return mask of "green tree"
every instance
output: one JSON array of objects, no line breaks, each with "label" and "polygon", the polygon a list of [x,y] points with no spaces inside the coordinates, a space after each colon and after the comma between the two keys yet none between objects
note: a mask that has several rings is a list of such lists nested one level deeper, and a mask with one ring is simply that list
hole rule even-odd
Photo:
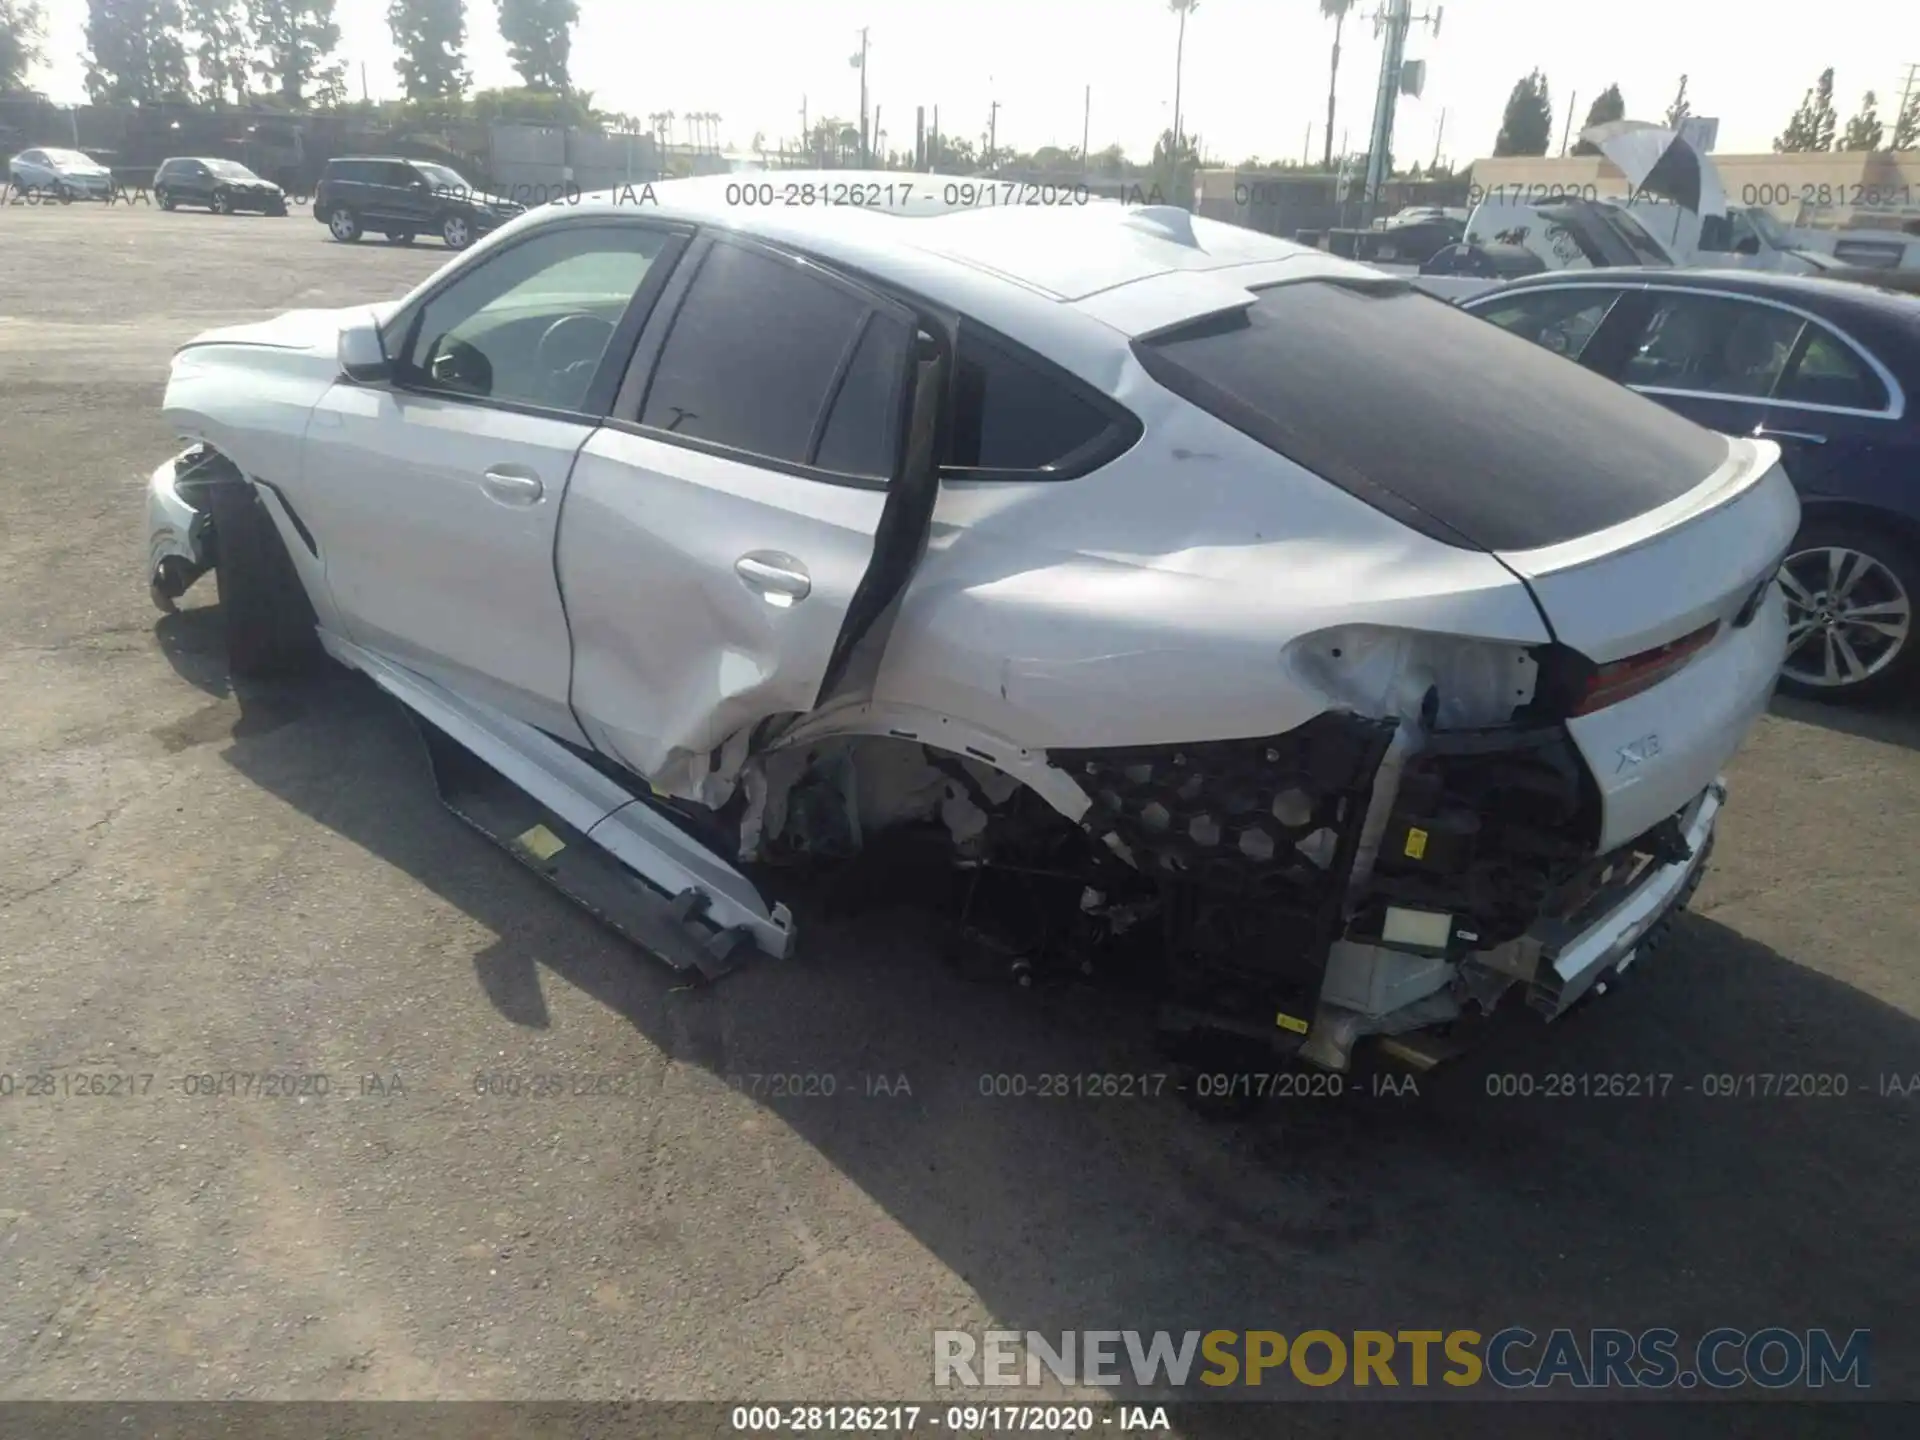
[{"label": "green tree", "polygon": [[0,0],[0,95],[25,91],[30,72],[44,57],[45,22],[43,12],[36,0]]},{"label": "green tree", "polygon": [[200,98],[217,106],[233,101],[243,102],[247,94],[250,66],[248,35],[241,13],[241,0],[185,0],[185,20],[193,40],[192,56],[201,81]]},{"label": "green tree", "polygon": [[[1610,83],[1592,102],[1582,127],[1583,132],[1595,126],[1625,118],[1624,102],[1618,83]],[[1580,140],[1572,147],[1572,153],[1578,155],[1593,155],[1599,153],[1598,148],[1584,140]]]},{"label": "green tree", "polygon": [[480,90],[472,97],[471,108],[473,118],[484,123],[512,123],[536,125],[585,127],[607,120],[619,120],[614,116],[600,116],[591,108],[592,92],[576,91],[563,95],[555,92],[527,87]]},{"label": "green tree", "polygon": [[1181,113],[1183,64],[1184,60],[1184,35],[1189,15],[1198,8],[1198,0],[1167,0],[1169,10],[1178,16],[1178,27],[1176,47],[1176,74],[1173,109],[1173,132],[1177,135],[1182,132]]},{"label": "green tree", "polygon": [[577,0],[497,0],[499,30],[507,45],[512,64],[528,90],[565,94],[571,85],[569,69],[571,32],[579,17]]},{"label": "green tree", "polygon": [[1808,91],[1791,118],[1787,127],[1774,141],[1774,151],[1784,153],[1798,153],[1827,151],[1833,148],[1838,118],[1832,103],[1834,70],[1830,67],[1821,72],[1814,88]]},{"label": "green tree", "polygon": [[1170,129],[1163,132],[1155,144],[1149,168],[1150,186],[1158,192],[1159,200],[1155,203],[1169,203],[1191,208],[1196,174],[1200,167],[1200,137],[1193,135],[1182,136],[1176,145],[1174,132]]},{"label": "green tree", "polygon": [[1848,121],[1838,148],[1847,152],[1871,152],[1881,149],[1886,140],[1886,129],[1877,112],[1877,96],[1870,90],[1865,93],[1860,111]]},{"label": "green tree", "polygon": [[1897,151],[1920,147],[1920,86],[1915,86],[1909,92],[1896,119],[1892,142],[1890,148]]},{"label": "green tree", "polygon": [[311,99],[336,104],[345,97],[344,64],[331,58],[340,41],[340,30],[334,18],[334,0],[246,0],[249,33],[256,56],[253,63],[254,75],[267,82],[282,104],[297,109]]},{"label": "green tree", "polygon": [[89,0],[85,30],[87,45],[85,85],[92,102],[150,104],[160,99],[190,97],[192,89],[182,29],[182,16],[178,0]]},{"label": "green tree", "polygon": [[1548,84],[1542,72],[1536,69],[1515,84],[1507,102],[1493,152],[1495,156],[1542,156],[1547,153],[1552,137],[1552,112]]},{"label": "green tree", "polygon": [[470,83],[464,56],[465,26],[464,0],[389,0],[388,23],[399,56],[396,65],[406,99],[413,102],[459,100]]},{"label": "green tree", "polygon": [[1687,92],[1688,88],[1688,76],[1684,73],[1680,78],[1675,96],[1665,113],[1665,122],[1668,128],[1677,130],[1683,121],[1691,116],[1692,112]]},{"label": "green tree", "polygon": [[1341,41],[1345,18],[1352,8],[1355,0],[1319,0],[1320,13],[1324,18],[1333,20],[1336,27],[1331,50],[1326,126],[1323,154],[1323,167],[1330,170],[1332,166],[1335,125],[1337,80],[1341,53]]}]

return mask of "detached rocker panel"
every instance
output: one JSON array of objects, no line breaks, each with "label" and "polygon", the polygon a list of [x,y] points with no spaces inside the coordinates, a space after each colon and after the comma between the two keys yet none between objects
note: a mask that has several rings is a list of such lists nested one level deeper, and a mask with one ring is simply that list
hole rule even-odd
[{"label": "detached rocker panel", "polygon": [[323,645],[336,660],[365,674],[423,722],[436,785],[450,809],[611,926],[674,967],[714,975],[729,968],[743,942],[776,959],[791,955],[796,932],[785,905],[768,906],[750,879],[612,779],[530,725],[500,714],[350,641],[322,631]]}]

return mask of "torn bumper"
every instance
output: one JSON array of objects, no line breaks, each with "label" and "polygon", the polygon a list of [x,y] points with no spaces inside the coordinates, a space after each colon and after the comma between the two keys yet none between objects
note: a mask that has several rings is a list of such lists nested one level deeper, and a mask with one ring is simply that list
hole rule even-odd
[{"label": "torn bumper", "polygon": [[1608,978],[1627,969],[1644,950],[1664,939],[1665,925],[1691,897],[1702,877],[1726,790],[1724,778],[1714,780],[1682,813],[1679,826],[1690,854],[1685,859],[1649,868],[1620,890],[1604,892],[1583,909],[1581,918],[1538,929],[1510,944],[1518,954],[1504,958],[1524,964],[1531,957],[1528,1006],[1548,1019],[1557,1018]]},{"label": "torn bumper", "polygon": [[196,452],[189,449],[159,465],[148,478],[146,520],[147,572],[151,597],[159,610],[171,614],[177,597],[213,565],[206,515],[179,493],[179,476],[191,470]]}]

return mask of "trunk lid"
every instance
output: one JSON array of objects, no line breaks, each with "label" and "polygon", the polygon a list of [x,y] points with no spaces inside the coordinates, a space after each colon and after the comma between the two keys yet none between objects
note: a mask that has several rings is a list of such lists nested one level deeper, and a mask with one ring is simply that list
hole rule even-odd
[{"label": "trunk lid", "polygon": [[1720,435],[1541,347],[1394,279],[1342,275],[1283,280],[1250,294],[1247,306],[1137,337],[1132,348],[1148,374],[1170,390],[1407,526],[1445,544],[1492,555],[1526,584],[1558,647],[1559,671],[1599,686],[1562,710],[1555,694],[1542,707],[1566,722],[1605,800],[1602,847],[1610,850],[1681,809],[1716,777],[1768,700],[1785,647],[1784,603],[1770,581],[1798,525],[1799,505],[1772,443]]},{"label": "trunk lid", "polygon": [[1527,583],[1556,639],[1597,664],[1619,661],[1678,639],[1714,620],[1732,620],[1763,577],[1777,567],[1798,524],[1798,503],[1779,463],[1779,447],[1773,442],[1729,437],[1726,461],[1693,489],[1649,511],[1592,534],[1540,549],[1494,551],[1500,561]]},{"label": "trunk lid", "polygon": [[1727,461],[1689,494],[1608,530],[1540,550],[1496,552],[1498,558],[1526,582],[1557,641],[1597,668],[1593,701],[1566,723],[1596,782],[1603,802],[1602,852],[1624,843],[1685,806],[1718,776],[1768,702],[1785,648],[1785,605],[1771,580],[1799,524],[1799,503],[1772,442],[1729,438]]}]

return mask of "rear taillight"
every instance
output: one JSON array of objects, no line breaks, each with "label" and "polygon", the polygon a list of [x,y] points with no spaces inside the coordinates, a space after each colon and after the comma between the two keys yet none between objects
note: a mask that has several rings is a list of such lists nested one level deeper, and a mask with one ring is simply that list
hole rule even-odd
[{"label": "rear taillight", "polygon": [[1596,666],[1586,677],[1583,687],[1568,711],[1569,717],[1587,714],[1612,706],[1649,689],[1673,675],[1713,639],[1720,625],[1716,621],[1664,645],[1623,659]]}]

